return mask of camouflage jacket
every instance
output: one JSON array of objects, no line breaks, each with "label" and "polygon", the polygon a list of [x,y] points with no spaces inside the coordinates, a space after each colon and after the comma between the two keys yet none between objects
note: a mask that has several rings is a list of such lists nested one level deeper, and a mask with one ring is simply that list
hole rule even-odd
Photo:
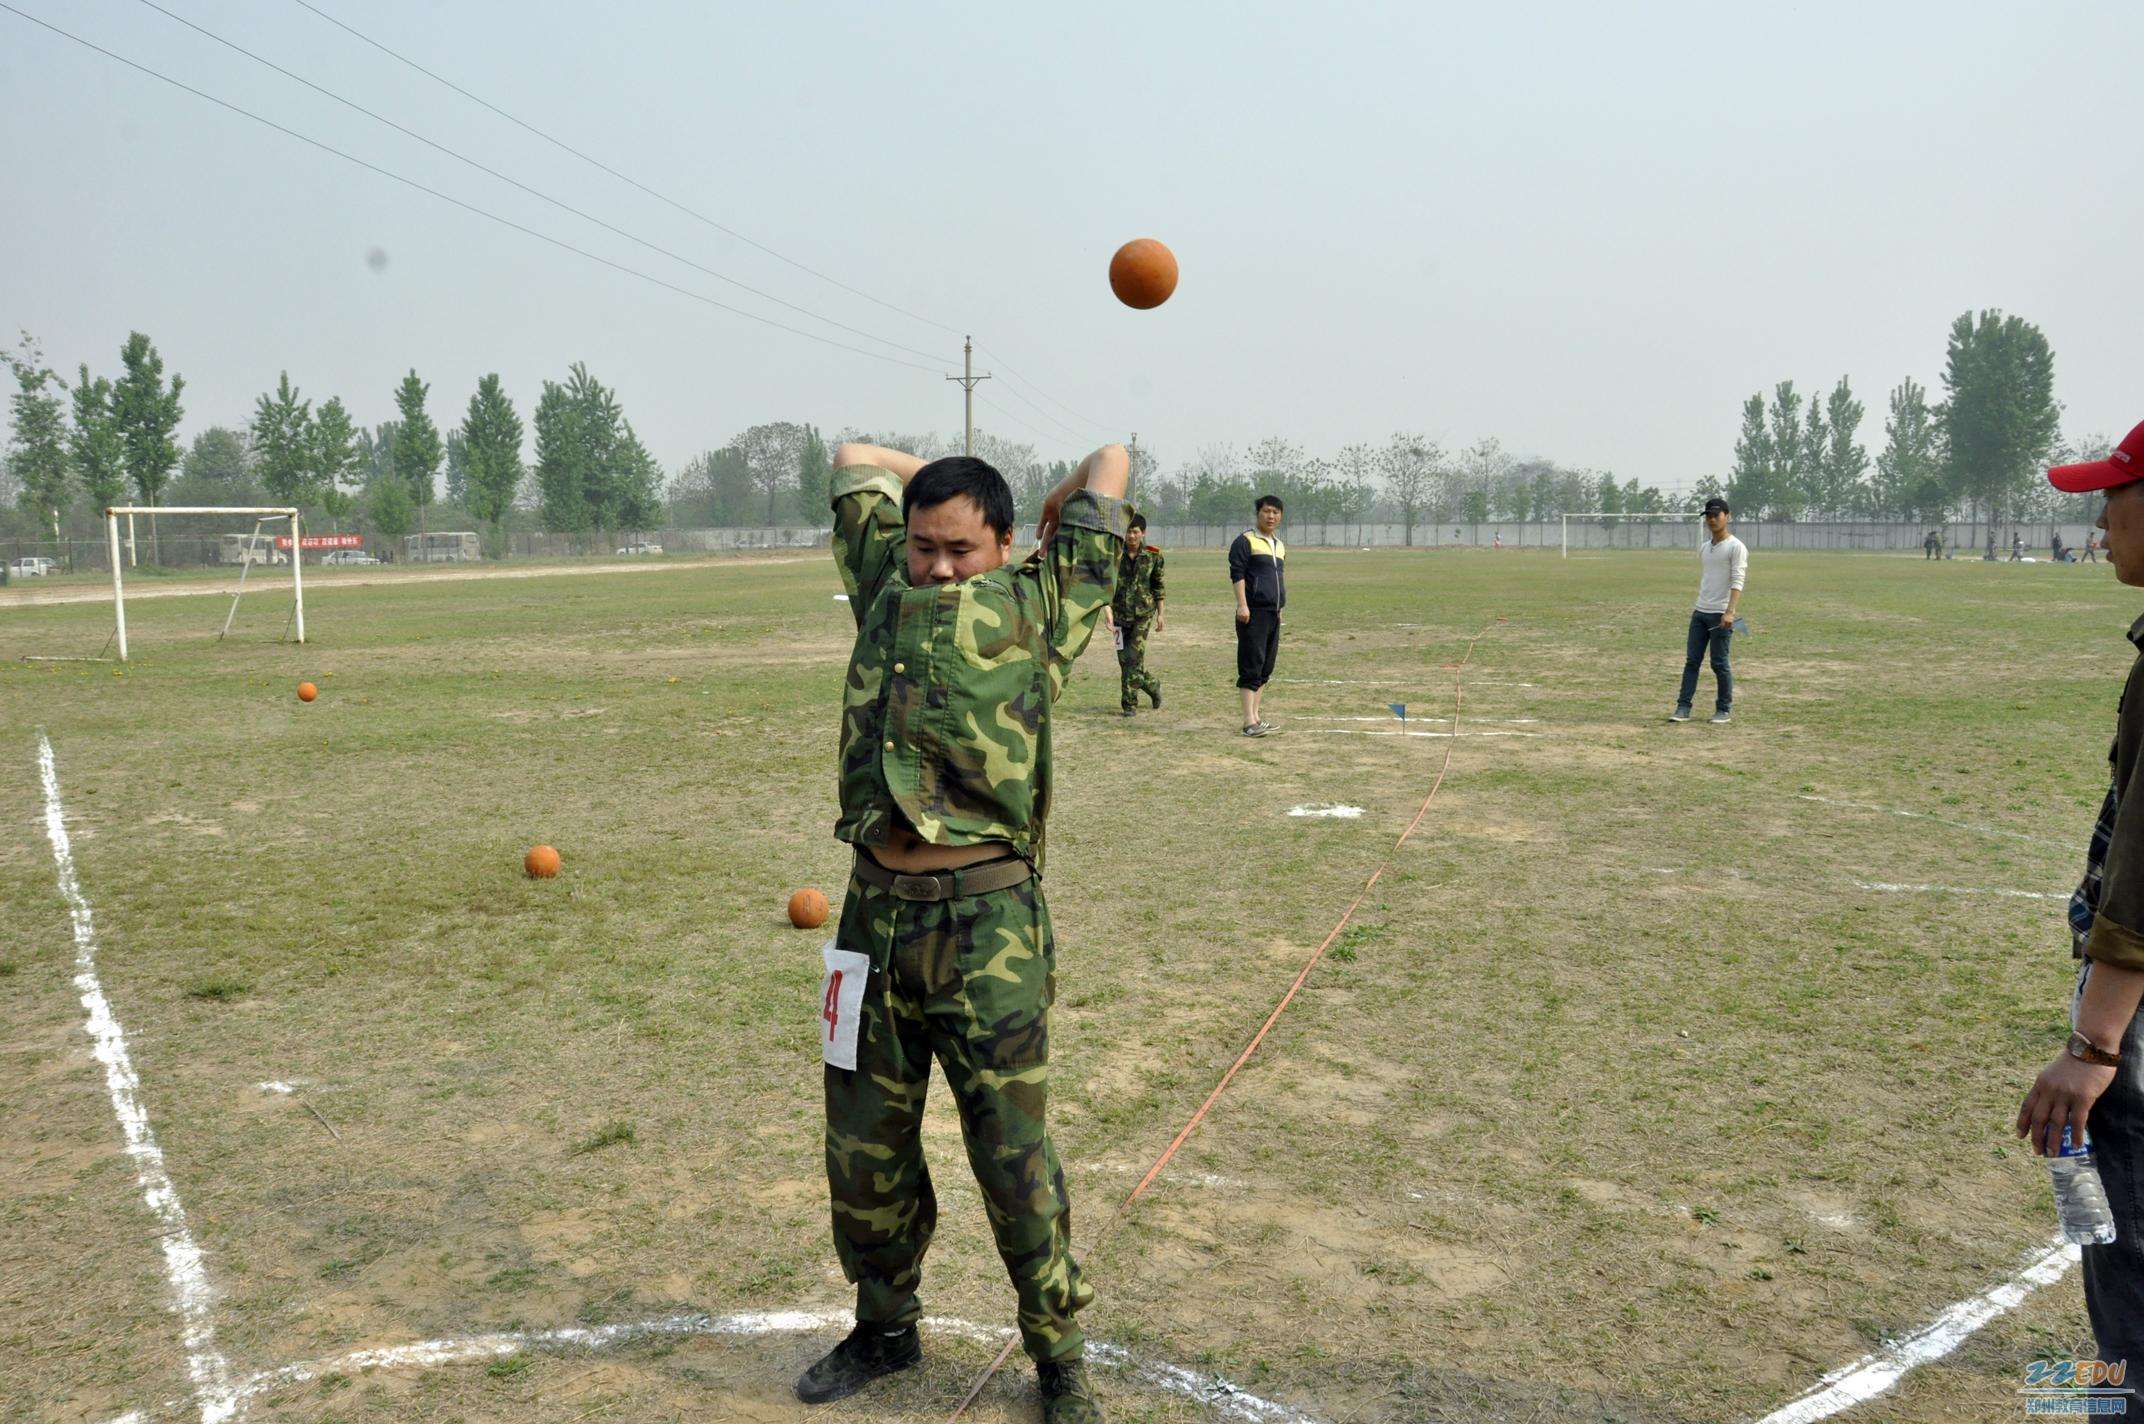
[{"label": "camouflage jacket", "polygon": [[1124,549],[1118,557],[1116,590],[1112,604],[1114,618],[1121,624],[1152,620],[1164,597],[1164,556],[1160,549],[1149,545],[1142,547],[1136,555]]},{"label": "camouflage jacket", "polygon": [[830,494],[834,513],[833,548],[858,628],[844,687],[840,748],[838,838],[861,846],[884,845],[903,821],[926,843],[958,846],[1003,839],[1041,866],[1052,774],[1048,711],[1112,596],[1128,513],[1123,501],[1076,492],[1067,499],[1052,543],[1025,561],[953,583],[917,588],[908,583],[900,481],[884,469],[854,466],[835,471]]}]

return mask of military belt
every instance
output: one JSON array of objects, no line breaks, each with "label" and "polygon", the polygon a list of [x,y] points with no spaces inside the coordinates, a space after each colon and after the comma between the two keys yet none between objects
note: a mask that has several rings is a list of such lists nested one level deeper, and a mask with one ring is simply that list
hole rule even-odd
[{"label": "military belt", "polygon": [[891,891],[896,897],[911,901],[934,902],[994,892],[1024,883],[1035,874],[1031,863],[1016,856],[937,873],[915,874],[897,872],[880,865],[859,849],[855,857],[854,875],[867,884]]}]

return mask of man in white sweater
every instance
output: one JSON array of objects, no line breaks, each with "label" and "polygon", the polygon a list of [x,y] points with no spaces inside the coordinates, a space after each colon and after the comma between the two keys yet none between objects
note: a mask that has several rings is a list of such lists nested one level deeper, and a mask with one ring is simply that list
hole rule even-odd
[{"label": "man in white sweater", "polygon": [[1731,722],[1733,683],[1729,657],[1729,646],[1746,578],[1748,551],[1742,541],[1729,533],[1731,511],[1725,499],[1712,498],[1705,504],[1703,522],[1707,537],[1700,547],[1701,577],[1696,606],[1689,625],[1685,662],[1679,695],[1669,721],[1684,722],[1691,716],[1701,664],[1708,650],[1717,682],[1716,710],[1709,720],[1716,725]]}]

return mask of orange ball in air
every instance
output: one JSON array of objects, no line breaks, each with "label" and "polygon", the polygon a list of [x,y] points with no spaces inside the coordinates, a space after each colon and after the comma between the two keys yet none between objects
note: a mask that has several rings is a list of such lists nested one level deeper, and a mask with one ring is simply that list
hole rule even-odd
[{"label": "orange ball in air", "polygon": [[830,907],[826,896],[815,888],[806,887],[798,890],[791,896],[788,905],[788,914],[792,924],[800,928],[815,928],[823,925],[828,917]]},{"label": "orange ball in air", "polygon": [[297,688],[297,695],[300,700],[308,703],[316,699],[318,692],[316,685],[309,681],[302,681]]},{"label": "orange ball in air", "polygon": [[1143,310],[1160,306],[1174,293],[1178,279],[1178,263],[1168,247],[1154,239],[1140,237],[1118,248],[1110,263],[1109,278],[1112,291],[1124,305]]},{"label": "orange ball in air", "polygon": [[526,854],[524,861],[525,873],[532,878],[548,878],[556,876],[562,863],[559,852],[553,847],[540,844],[531,848]]}]

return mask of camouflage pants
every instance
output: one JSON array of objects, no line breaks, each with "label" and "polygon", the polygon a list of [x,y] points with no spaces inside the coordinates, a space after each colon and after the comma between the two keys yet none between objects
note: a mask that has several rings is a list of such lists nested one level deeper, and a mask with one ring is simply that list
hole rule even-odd
[{"label": "camouflage pants", "polygon": [[1038,1362],[1079,1358],[1085,1337],[1072,1317],[1093,1298],[1070,1254],[1070,1211],[1062,1169],[1046,1131],[1047,1009],[1054,996],[1054,943],[1039,880],[983,895],[938,902],[907,901],[851,878],[838,929],[837,947],[869,955],[873,966],[862,1005],[856,1071],[825,1068],[826,1156],[835,1243],[846,1277],[857,1286],[856,1319],[890,1327],[918,1321],[921,1266],[936,1224],[937,1205],[919,1138],[931,1061],[936,1056],[957,1103],[967,1151],[998,1248],[1015,1288],[1024,1347]]},{"label": "camouflage pants", "polygon": [[1117,651],[1121,675],[1121,707],[1129,709],[1136,707],[1136,694],[1143,691],[1158,702],[1160,691],[1159,679],[1145,669],[1146,644],[1152,628],[1152,619],[1118,622],[1123,635],[1123,647]]}]

